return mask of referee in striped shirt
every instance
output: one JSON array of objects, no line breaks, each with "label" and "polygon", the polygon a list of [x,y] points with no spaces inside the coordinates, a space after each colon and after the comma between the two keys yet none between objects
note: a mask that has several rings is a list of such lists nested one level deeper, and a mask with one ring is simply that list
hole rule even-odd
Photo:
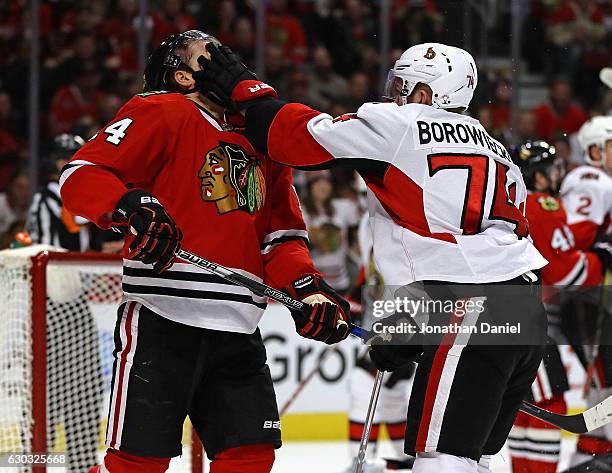
[{"label": "referee in striped shirt", "polygon": [[73,216],[63,207],[59,191],[59,175],[62,168],[77,150],[85,143],[81,136],[63,133],[55,137],[50,151],[43,161],[42,171],[45,181],[44,187],[35,194],[30,209],[26,226],[26,230],[30,235],[34,243],[45,244],[63,248],[72,251],[87,251],[90,247],[90,235],[87,221],[77,216]]}]

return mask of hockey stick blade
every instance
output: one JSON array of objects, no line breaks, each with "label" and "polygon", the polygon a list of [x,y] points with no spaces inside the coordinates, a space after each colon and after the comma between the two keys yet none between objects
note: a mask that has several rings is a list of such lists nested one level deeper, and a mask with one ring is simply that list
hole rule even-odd
[{"label": "hockey stick blade", "polygon": [[587,410],[579,414],[571,415],[565,415],[554,413],[525,402],[521,405],[520,410],[541,420],[572,433],[580,434],[590,432],[607,424],[612,422],[612,395],[603,401]]}]

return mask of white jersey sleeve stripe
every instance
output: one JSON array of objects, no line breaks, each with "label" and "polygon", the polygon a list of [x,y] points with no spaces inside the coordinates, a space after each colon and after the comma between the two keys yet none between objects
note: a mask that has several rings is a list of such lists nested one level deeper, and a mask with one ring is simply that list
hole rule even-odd
[{"label": "white jersey sleeve stripe", "polygon": [[75,171],[84,166],[88,165],[95,166],[95,164],[91,162],[83,160],[75,160],[71,161],[69,165],[65,167],[60,177],[59,184],[60,192],[62,187],[65,182]]},{"label": "white jersey sleeve stripe", "polygon": [[286,230],[280,230],[272,232],[268,234],[263,238],[262,243],[264,244],[268,244],[277,239],[284,237],[290,237],[292,236],[301,238],[308,239],[308,234],[306,230],[292,229]]}]

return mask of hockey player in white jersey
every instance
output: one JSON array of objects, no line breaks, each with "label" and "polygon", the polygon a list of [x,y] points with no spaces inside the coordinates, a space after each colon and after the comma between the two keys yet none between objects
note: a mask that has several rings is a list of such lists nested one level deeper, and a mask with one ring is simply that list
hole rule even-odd
[{"label": "hockey player in white jersey", "polygon": [[578,141],[583,151],[586,164],[578,167],[568,173],[561,185],[560,194],[567,212],[568,222],[575,237],[576,247],[582,250],[587,250],[596,240],[599,235],[608,231],[612,209],[612,179],[609,174],[612,170],[612,116],[599,116],[591,119],[582,126],[578,133]]},{"label": "hockey player in white jersey", "polygon": [[[304,105],[261,97],[261,86],[253,90],[257,100],[234,93],[236,86],[255,77],[227,47],[208,46],[212,60],[199,59],[206,66],[196,79],[196,87],[235,109],[245,110],[246,136],[257,149],[267,152],[271,159],[290,166],[312,169],[341,165],[356,168],[370,188],[369,207],[374,243],[374,259],[387,285],[402,286],[421,281],[432,298],[460,302],[484,303],[484,311],[470,310],[429,314],[433,322],[460,328],[461,334],[447,332],[435,345],[372,346],[371,357],[380,369],[391,370],[420,356],[408,411],[404,452],[417,454],[413,472],[488,472],[488,455],[497,453],[503,445],[522,400],[530,388],[541,360],[546,321],[533,271],[547,264],[528,238],[528,224],[522,210],[527,195],[523,179],[502,145],[490,137],[479,122],[460,113],[468,107],[477,83],[477,68],[469,52],[434,42],[411,47],[399,58],[390,74],[385,93],[393,103],[365,104],[354,114],[334,118]],[[529,322],[532,339],[518,345],[484,346],[473,343],[483,336],[464,335],[481,320]]]}]

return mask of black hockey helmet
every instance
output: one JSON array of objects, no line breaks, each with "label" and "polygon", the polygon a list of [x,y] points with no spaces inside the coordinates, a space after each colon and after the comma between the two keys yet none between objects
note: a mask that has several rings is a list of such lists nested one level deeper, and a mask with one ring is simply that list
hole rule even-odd
[{"label": "black hockey helmet", "polygon": [[[178,48],[183,48],[191,42],[197,40],[212,41],[219,42],[216,38],[199,30],[189,30],[179,34],[173,34],[164,39],[156,49],[151,53],[147,59],[144,75],[144,79],[143,92],[148,92],[165,90],[178,91],[175,86],[169,80],[169,73],[181,69],[192,71],[191,67],[185,63],[181,57],[175,53]],[[192,92],[190,91],[179,91],[182,92]]]},{"label": "black hockey helmet", "polygon": [[46,178],[58,172],[57,165],[58,160],[69,160],[79,148],[85,144],[85,143],[82,137],[75,134],[63,133],[54,137],[48,149],[48,152],[41,162],[41,173]]},{"label": "black hockey helmet", "polygon": [[[529,190],[534,190],[536,172],[540,172],[547,176],[555,188],[558,183],[559,179],[563,170],[560,160],[557,159],[555,147],[544,141],[526,141],[526,142],[512,149],[510,154],[514,163],[520,168],[523,175],[526,186]],[[553,168],[557,174],[557,180],[552,176]],[[559,189],[554,188],[550,190],[554,193]]]}]

